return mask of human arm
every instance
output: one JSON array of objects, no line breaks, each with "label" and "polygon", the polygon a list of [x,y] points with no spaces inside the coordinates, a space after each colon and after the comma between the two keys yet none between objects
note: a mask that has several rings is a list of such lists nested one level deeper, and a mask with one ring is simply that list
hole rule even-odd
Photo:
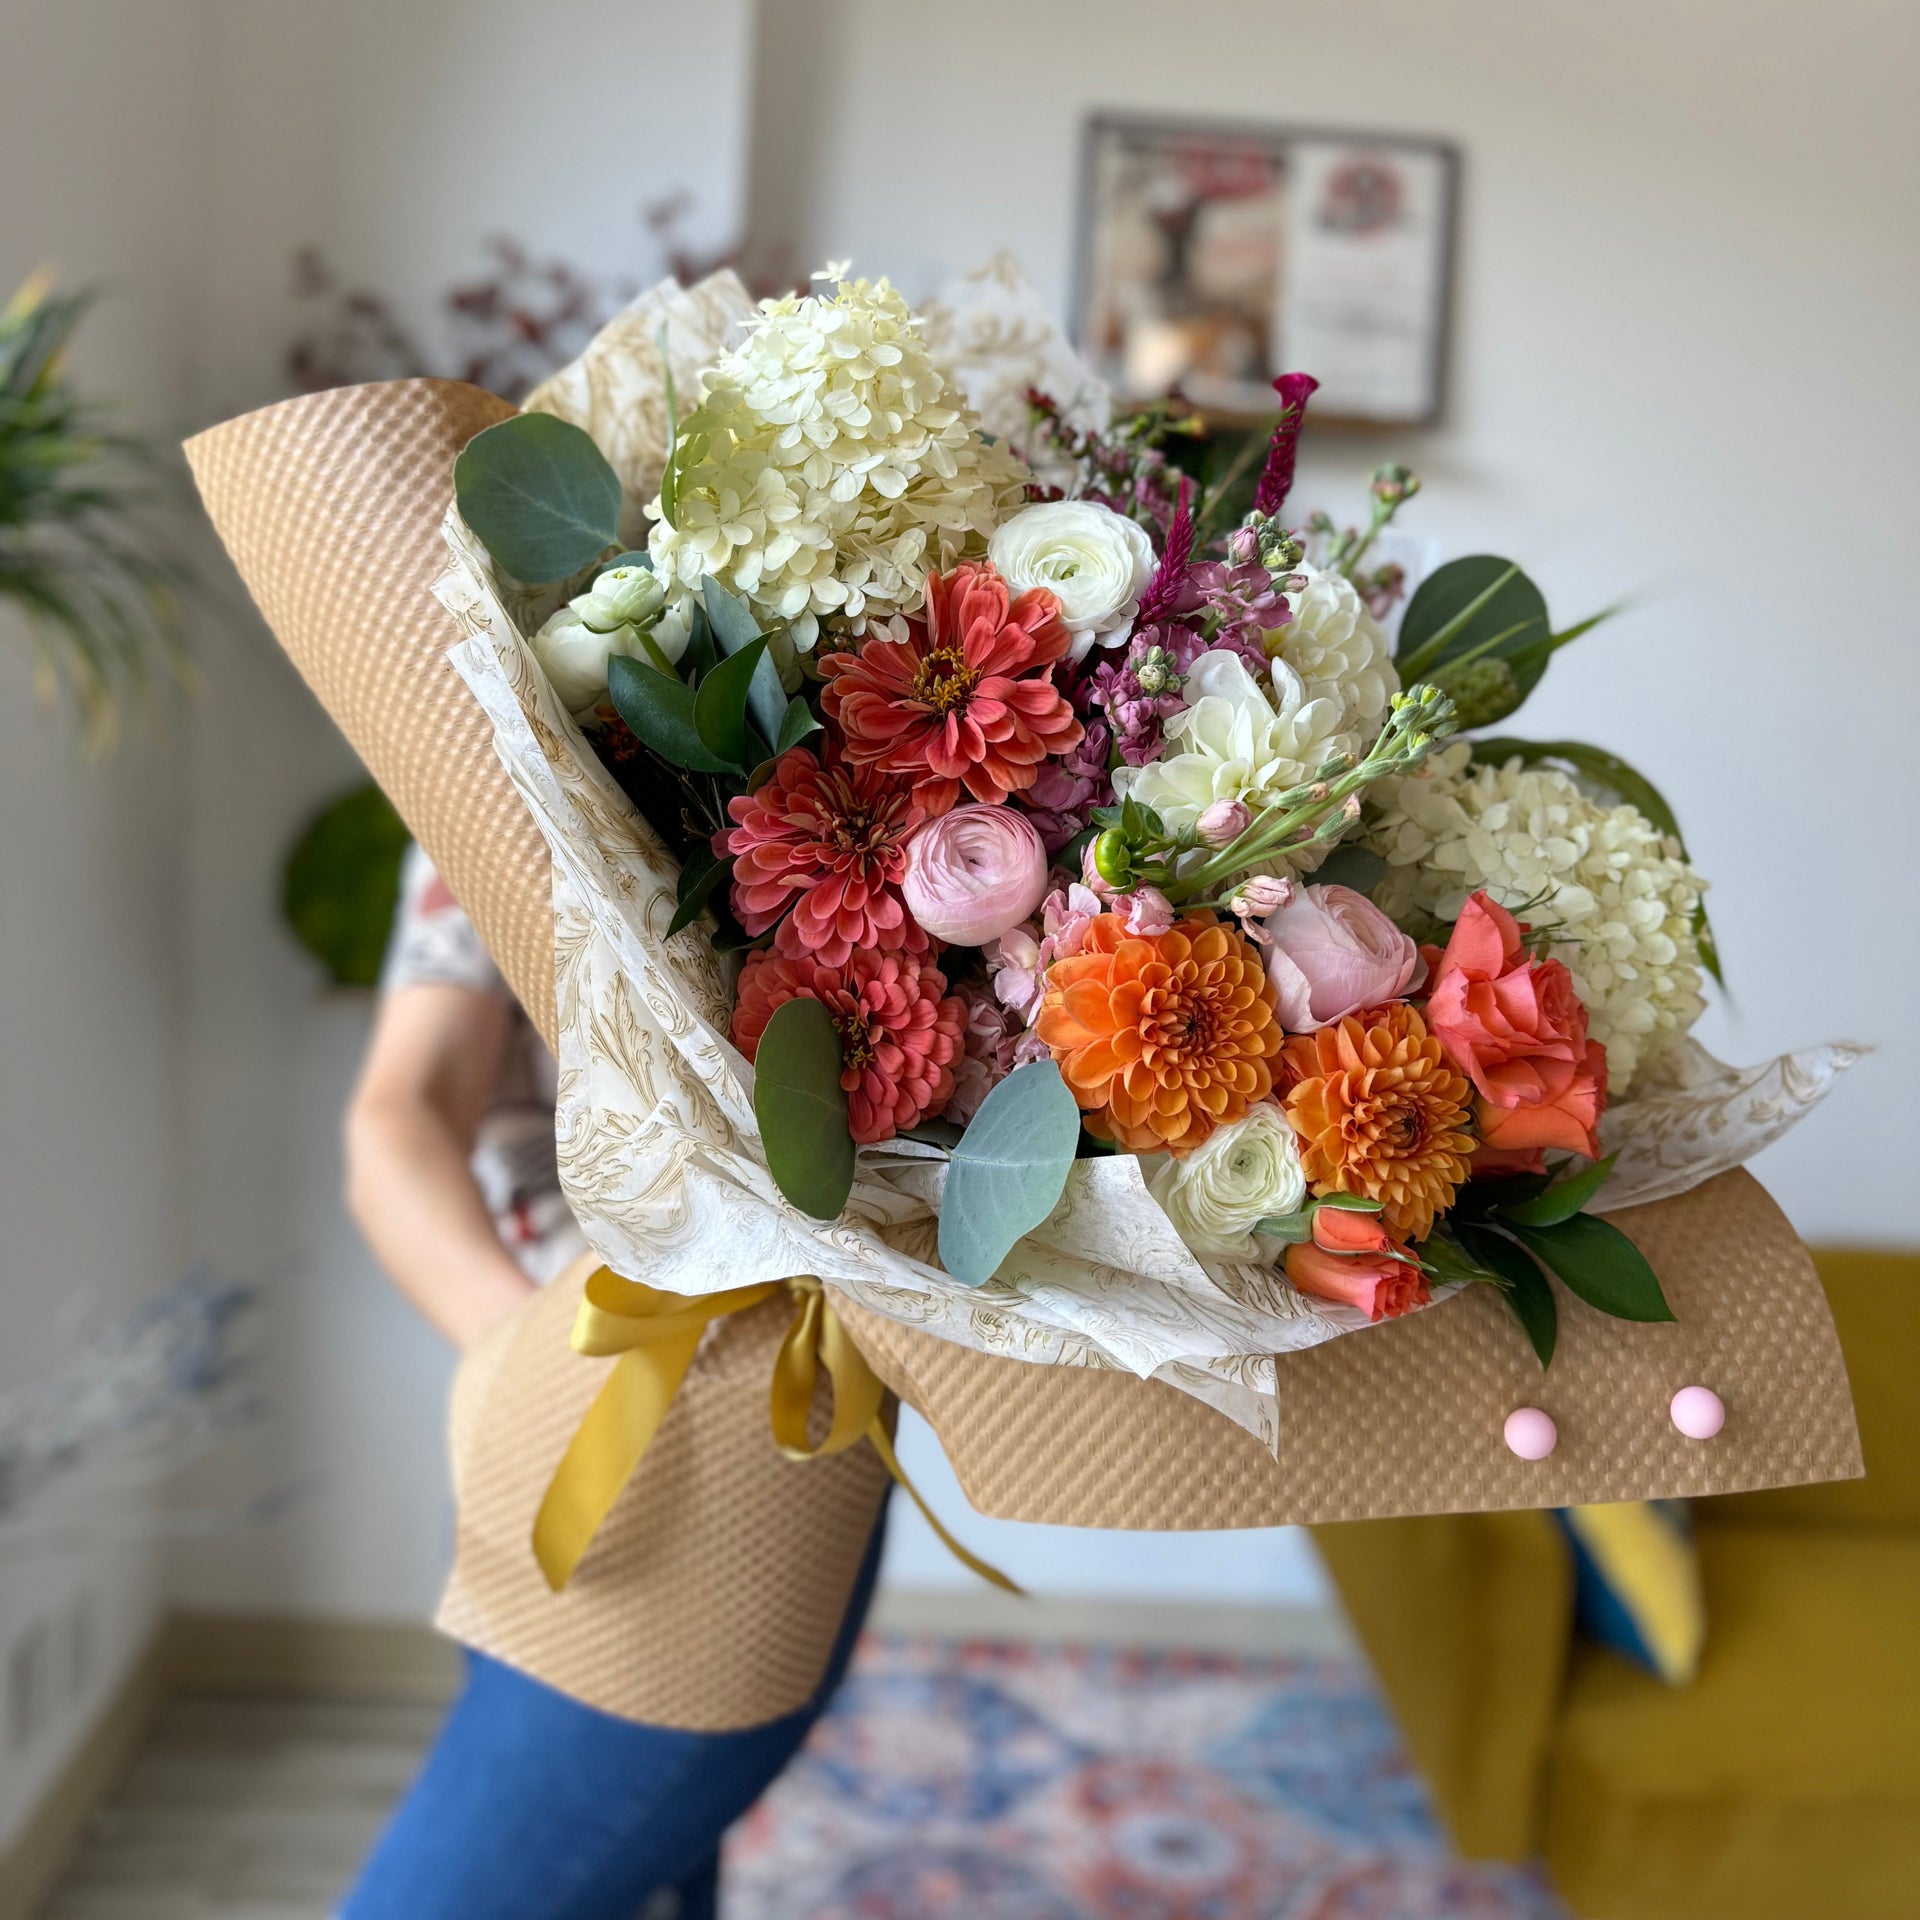
[{"label": "human arm", "polygon": [[347,1205],[385,1269],[423,1314],[461,1349],[468,1348],[525,1298],[532,1286],[502,1243],[469,1164],[478,1129],[500,1076],[512,1032],[513,1006],[499,994],[440,980],[395,985],[383,995],[369,1048],[344,1121]]}]

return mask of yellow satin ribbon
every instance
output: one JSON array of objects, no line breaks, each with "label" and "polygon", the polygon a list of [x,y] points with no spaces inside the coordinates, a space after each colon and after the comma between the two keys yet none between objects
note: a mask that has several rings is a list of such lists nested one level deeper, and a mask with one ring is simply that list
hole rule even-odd
[{"label": "yellow satin ribbon", "polygon": [[[838,1453],[866,1438],[950,1552],[977,1575],[1013,1593],[1022,1592],[1010,1579],[963,1548],[938,1520],[901,1466],[882,1417],[885,1390],[813,1276],[695,1296],[675,1295],[621,1278],[602,1266],[588,1278],[570,1340],[583,1356],[619,1357],[564,1453],[535,1517],[534,1554],[552,1590],[562,1590],[659,1428],[710,1324],[788,1290],[796,1310],[775,1360],[769,1401],[773,1436],[783,1456],[798,1462]],[[808,1444],[808,1423],[820,1367],[833,1385],[833,1414],[828,1434],[817,1447]]]}]

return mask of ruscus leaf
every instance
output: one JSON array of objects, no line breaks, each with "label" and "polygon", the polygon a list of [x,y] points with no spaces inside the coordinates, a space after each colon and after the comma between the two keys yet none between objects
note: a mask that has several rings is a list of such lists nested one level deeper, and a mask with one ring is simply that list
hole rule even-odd
[{"label": "ruscus leaf", "polygon": [[1586,1304],[1614,1317],[1637,1322],[1666,1322],[1675,1319],[1652,1268],[1629,1237],[1595,1215],[1578,1214],[1551,1227],[1511,1226],[1512,1234]]},{"label": "ruscus leaf", "polygon": [[697,772],[737,773],[739,768],[715,756],[702,741],[695,722],[695,691],[678,678],[631,656],[615,655],[609,660],[609,695],[617,712],[637,738],[668,763]]},{"label": "ruscus leaf", "polygon": [[[714,636],[723,655],[734,655],[762,637],[762,629],[749,603],[710,576],[702,582],[702,598]],[[787,714],[787,697],[769,648],[762,656],[752,682],[748,708],[764,737],[770,742],[777,739]]]},{"label": "ruscus leaf", "polygon": [[769,1169],[782,1194],[802,1211],[823,1222],[837,1219],[850,1192],[855,1166],[855,1147],[849,1131],[847,1096],[840,1083],[843,1061],[841,1037],[825,1005],[812,998],[796,998],[777,1007],[763,1032],[755,1056],[754,1108]]},{"label": "ruscus leaf", "polygon": [[788,702],[775,743],[776,754],[782,754],[803,741],[821,728],[821,724],[803,698],[797,696]]},{"label": "ruscus leaf", "polygon": [[507,575],[530,585],[565,580],[589,565],[617,541],[622,489],[618,477],[585,430],[546,413],[520,413],[477,434],[457,457],[453,476],[460,515]]},{"label": "ruscus leaf", "polygon": [[1498,1209],[1498,1218],[1518,1226],[1553,1227],[1579,1213],[1603,1186],[1618,1156],[1615,1152],[1533,1197]]},{"label": "ruscus leaf", "polygon": [[1550,1367],[1557,1340],[1557,1306],[1549,1281],[1526,1251],[1495,1231],[1457,1222],[1452,1228],[1466,1253],[1500,1278],[1502,1295],[1527,1336],[1543,1369]]},{"label": "ruscus leaf", "polygon": [[723,763],[742,770],[750,763],[746,714],[751,682],[765,652],[766,640],[757,638],[751,644],[721,661],[702,679],[694,696],[694,722],[702,744]]},{"label": "ruscus leaf", "polygon": [[1045,1059],[1018,1067],[989,1092],[952,1154],[939,1219],[939,1252],[949,1275],[966,1285],[979,1285],[991,1278],[1015,1243],[1049,1216],[1059,1201],[1074,1158],[1080,1130],[1080,1110],[1054,1062]]}]

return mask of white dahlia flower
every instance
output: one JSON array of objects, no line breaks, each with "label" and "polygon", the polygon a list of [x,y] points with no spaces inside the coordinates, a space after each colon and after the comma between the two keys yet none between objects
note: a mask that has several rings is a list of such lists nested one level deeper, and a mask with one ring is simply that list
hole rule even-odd
[{"label": "white dahlia flower", "polygon": [[671,526],[657,497],[649,506],[651,552],[661,575],[693,590],[709,574],[748,598],[765,620],[789,622],[797,646],[812,647],[821,615],[842,614],[857,633],[867,621],[918,607],[926,574],[983,552],[994,527],[1022,500],[1026,471],[1009,453],[980,439],[975,419],[933,361],[904,302],[887,281],[838,281],[834,295],[767,300],[749,336],[708,373],[703,401],[681,425],[677,493]]},{"label": "white dahlia flower", "polygon": [[1214,1129],[1204,1144],[1186,1156],[1170,1157],[1148,1177],[1148,1187],[1188,1248],[1204,1258],[1245,1262],[1270,1261],[1282,1243],[1270,1239],[1263,1245],[1253,1230],[1259,1219],[1296,1213],[1306,1202],[1306,1184],[1292,1127],[1276,1104],[1262,1101],[1238,1121]]},{"label": "white dahlia flower", "polygon": [[1016,593],[1044,587],[1058,598],[1062,622],[1074,637],[1069,657],[1078,662],[1097,644],[1111,648],[1128,639],[1143,594],[1158,564],[1150,537],[1138,523],[1100,504],[1077,500],[1031,504],[1013,515],[994,532],[987,552],[993,567]]},{"label": "white dahlia flower", "polygon": [[1265,634],[1265,647],[1304,681],[1310,698],[1337,697],[1341,706],[1340,731],[1351,736],[1348,746],[1362,756],[1384,727],[1391,698],[1400,685],[1388,636],[1367,610],[1353,584],[1341,574],[1303,567],[1304,588],[1286,596],[1293,613],[1290,622]]},{"label": "white dahlia flower", "polygon": [[1312,697],[1298,675],[1282,661],[1272,664],[1272,698],[1263,690],[1237,651],[1215,648],[1198,655],[1185,679],[1186,707],[1166,720],[1163,758],[1143,766],[1119,766],[1111,775],[1116,793],[1156,809],[1171,829],[1197,829],[1201,816],[1218,802],[1241,801],[1256,815],[1285,789],[1310,781],[1336,748],[1341,709],[1336,697]]},{"label": "white dahlia flower", "polygon": [[1412,774],[1379,782],[1369,791],[1364,840],[1390,867],[1374,892],[1375,901],[1396,918],[1418,911],[1451,920],[1469,893],[1480,888],[1511,910],[1531,901],[1530,918],[1553,935],[1552,953],[1564,961],[1590,1017],[1590,1033],[1608,1049],[1610,1093],[1624,1093],[1639,1066],[1685,1034],[1704,1010],[1703,977],[1692,921],[1704,884],[1680,855],[1679,846],[1630,805],[1601,805],[1565,773],[1512,760],[1501,766],[1472,764],[1470,744],[1456,741]]}]

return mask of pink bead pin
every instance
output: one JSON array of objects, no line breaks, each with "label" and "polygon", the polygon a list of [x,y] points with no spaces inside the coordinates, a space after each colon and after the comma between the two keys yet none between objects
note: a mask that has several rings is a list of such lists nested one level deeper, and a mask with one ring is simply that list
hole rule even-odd
[{"label": "pink bead pin", "polygon": [[1693,1385],[1678,1390],[1670,1404],[1670,1417],[1674,1426],[1683,1436],[1700,1441],[1711,1440],[1721,1431],[1725,1420],[1725,1405],[1717,1394],[1705,1386]]},{"label": "pink bead pin", "polygon": [[1538,1408],[1522,1407],[1510,1413],[1504,1424],[1504,1441],[1511,1452],[1524,1461],[1539,1461],[1552,1454],[1557,1444],[1557,1430],[1554,1422],[1548,1414]]}]

